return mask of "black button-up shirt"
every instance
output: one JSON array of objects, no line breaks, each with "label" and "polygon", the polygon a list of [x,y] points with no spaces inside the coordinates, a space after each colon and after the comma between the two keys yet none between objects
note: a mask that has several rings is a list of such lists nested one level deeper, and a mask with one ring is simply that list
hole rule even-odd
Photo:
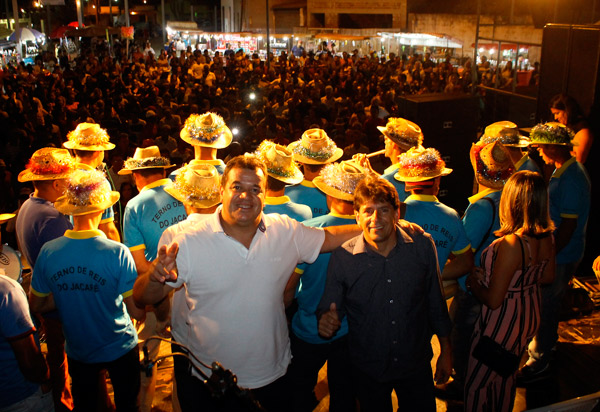
[{"label": "black button-up shirt", "polygon": [[449,336],[451,325],[445,300],[443,296],[435,246],[430,234],[411,235],[397,227],[397,244],[387,257],[374,252],[365,241],[363,234],[351,239],[333,252],[330,260],[325,290],[317,311],[318,315],[327,311],[331,303],[336,303],[340,318],[348,315],[350,356],[355,366],[372,378],[384,382],[409,376],[432,360],[432,352],[430,342],[433,333],[441,337]]}]

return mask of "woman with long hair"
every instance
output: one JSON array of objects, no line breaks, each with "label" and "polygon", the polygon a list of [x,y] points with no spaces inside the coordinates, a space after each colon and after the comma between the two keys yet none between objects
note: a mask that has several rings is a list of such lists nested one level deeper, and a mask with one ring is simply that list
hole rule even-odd
[{"label": "woman with long hair", "polygon": [[551,283],[554,277],[555,259],[552,232],[555,226],[549,217],[548,194],[545,182],[540,174],[529,171],[520,171],[511,176],[504,187],[499,207],[500,229],[494,233],[499,237],[481,254],[481,268],[467,278],[467,287],[483,304],[473,335],[465,387],[465,411],[512,411],[516,388],[516,367],[511,376],[504,377],[472,354],[483,336],[491,339],[520,359],[528,342],[535,334],[539,326],[540,312],[540,284]]},{"label": "woman with long hair", "polygon": [[573,151],[578,162],[585,164],[594,139],[592,132],[580,106],[575,99],[565,94],[558,94],[551,99],[549,105],[555,120],[560,123],[567,126],[575,132]]}]

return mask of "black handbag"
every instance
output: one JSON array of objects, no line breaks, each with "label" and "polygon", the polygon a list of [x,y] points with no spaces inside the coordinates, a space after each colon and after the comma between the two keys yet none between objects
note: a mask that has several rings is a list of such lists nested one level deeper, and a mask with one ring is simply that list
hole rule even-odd
[{"label": "black handbag", "polygon": [[[473,357],[485,365],[504,378],[508,378],[516,372],[519,366],[520,356],[511,352],[490,337],[482,335],[472,352]],[[521,238],[519,237],[522,252],[521,295],[521,299],[523,299],[523,290],[525,270],[525,259],[523,246]],[[524,314],[522,310],[521,315],[519,338],[522,332]],[[480,314],[480,320],[483,324],[483,321]],[[482,331],[486,328],[482,327]]]}]

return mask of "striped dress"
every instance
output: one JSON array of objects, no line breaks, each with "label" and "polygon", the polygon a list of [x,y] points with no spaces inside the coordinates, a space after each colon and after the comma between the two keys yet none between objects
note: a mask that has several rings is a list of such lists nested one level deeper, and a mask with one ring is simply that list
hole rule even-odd
[{"label": "striped dress", "polygon": [[[507,293],[501,306],[494,310],[482,304],[482,311],[475,325],[471,346],[471,354],[481,336],[489,336],[504,347],[512,352],[521,356],[528,342],[535,334],[539,326],[540,312],[540,297],[539,282],[545,267],[547,260],[541,262],[535,265],[531,265],[531,253],[529,253],[529,261],[525,269],[525,274],[521,277],[521,267],[515,272],[509,285]],[[469,359],[465,388],[465,411],[512,411],[516,388],[516,373],[505,379],[477,360],[471,355]],[[485,269],[485,276],[484,285],[488,286],[497,256],[501,239],[496,239],[482,254],[481,259],[482,265]],[[523,237],[523,243],[530,251],[527,239]],[[524,323],[520,326],[522,318]]]}]

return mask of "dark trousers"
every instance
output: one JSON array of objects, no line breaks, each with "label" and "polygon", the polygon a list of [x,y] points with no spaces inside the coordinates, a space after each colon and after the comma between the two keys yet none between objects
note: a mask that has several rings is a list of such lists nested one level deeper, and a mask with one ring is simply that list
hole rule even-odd
[{"label": "dark trousers", "polygon": [[319,371],[327,360],[327,374],[330,397],[329,412],[351,412],[356,410],[356,403],[349,360],[347,341],[347,336],[330,342],[321,344],[310,344],[290,333],[292,355],[293,357],[288,373],[293,395],[293,412],[310,412],[317,406],[317,400],[313,390],[317,384]]},{"label": "dark trousers", "polygon": [[46,338],[47,350],[47,355],[46,359],[49,367],[51,380],[54,403],[56,412],[67,412],[73,410],[73,399],[70,386],[68,384],[68,377],[69,373],[67,359],[64,348],[65,339],[63,333],[62,324],[56,313],[52,313],[52,315],[42,317],[43,326]]},{"label": "dark trousers", "polygon": [[107,370],[113,384],[116,409],[119,412],[138,412],[138,395],[140,388],[140,373],[139,350],[137,346],[121,357],[111,362],[91,363],[85,363],[69,358],[69,370],[72,380],[72,390],[76,412],[87,412],[96,410],[97,404],[101,401],[98,386],[98,380],[103,370]]},{"label": "dark trousers", "polygon": [[[218,399],[213,396],[207,386],[191,372],[192,367],[189,361],[182,356],[174,356],[174,372],[177,388],[177,394],[182,412],[196,412],[200,410],[204,412],[244,412],[256,410],[248,397],[239,397],[231,392],[226,393],[223,397]],[[263,387],[250,390],[252,397],[268,412],[288,412],[291,407],[291,396],[290,387],[287,377],[284,376]],[[172,352],[186,353],[178,344],[172,344]]]},{"label": "dark trousers", "polygon": [[434,386],[431,368],[429,364],[421,366],[416,373],[391,382],[379,382],[354,369],[355,382],[357,386],[357,394],[359,401],[361,412],[379,412],[392,411],[391,392],[395,390],[398,400],[398,411],[432,412],[436,412],[436,404],[434,394]]}]

